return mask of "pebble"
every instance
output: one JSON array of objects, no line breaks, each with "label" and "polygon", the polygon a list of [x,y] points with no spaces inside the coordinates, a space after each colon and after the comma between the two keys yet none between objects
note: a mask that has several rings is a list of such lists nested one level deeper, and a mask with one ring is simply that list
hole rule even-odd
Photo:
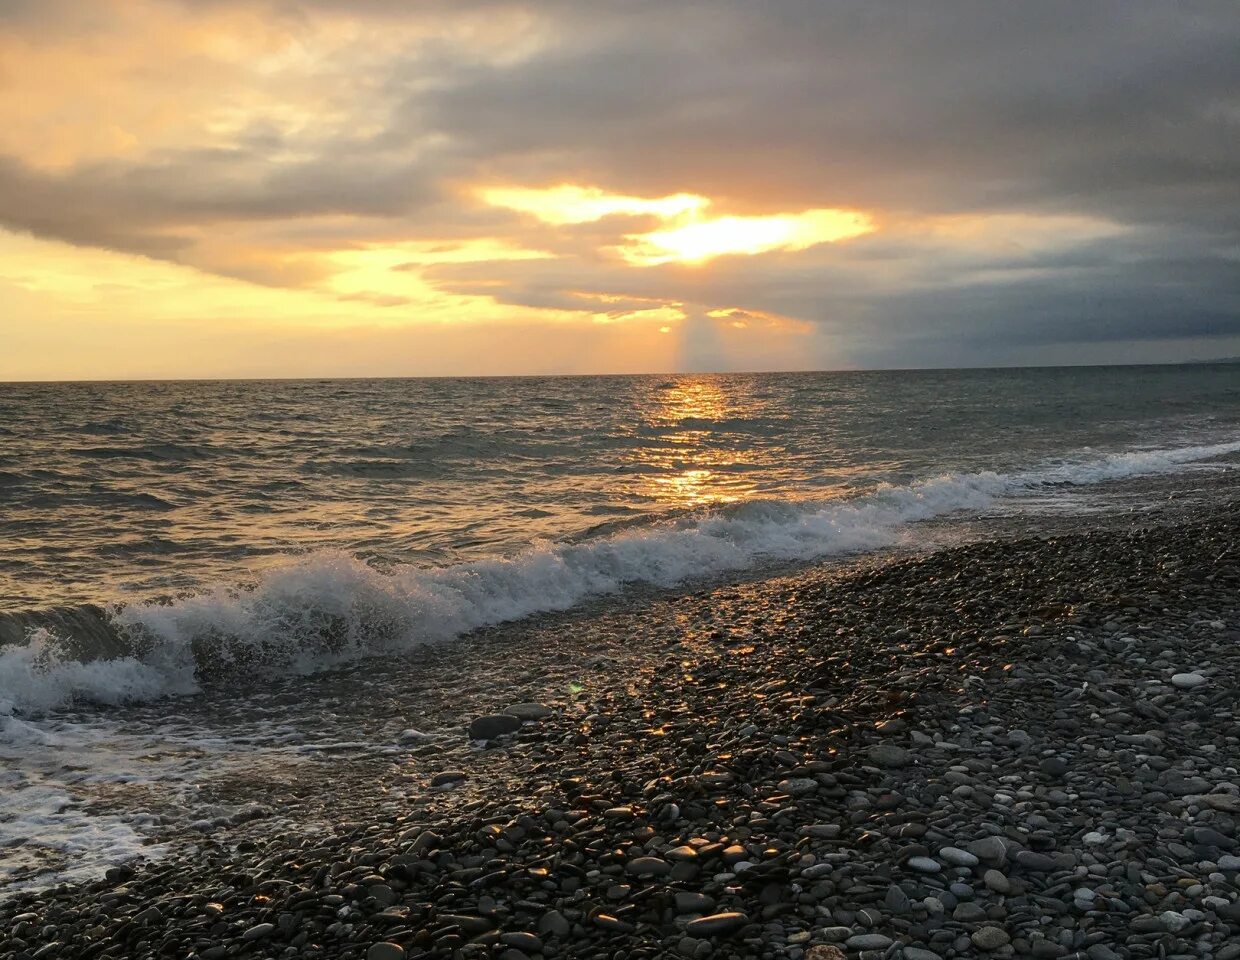
[{"label": "pebble", "polygon": [[740,912],[725,912],[691,920],[686,927],[686,932],[695,937],[707,937],[720,936],[732,933],[747,925],[749,921],[746,915]]},{"label": "pebble", "polygon": [[939,857],[948,863],[960,867],[971,868],[979,865],[979,857],[969,852],[958,848],[949,846],[939,849]]},{"label": "pebble", "polygon": [[468,735],[471,740],[488,740],[512,733],[520,729],[521,721],[516,717],[505,714],[496,714],[477,717],[469,723]]},{"label": "pebble", "polygon": [[1171,682],[1176,688],[1185,690],[1195,688],[1203,685],[1207,683],[1207,678],[1196,672],[1175,673],[1171,678]]},{"label": "pebble", "polygon": [[845,946],[852,950],[886,950],[893,942],[890,937],[875,933],[851,935],[845,942]]},{"label": "pebble", "polygon": [[998,926],[984,926],[973,932],[970,936],[972,943],[981,950],[994,951],[1009,944],[1011,939],[1008,933]]},{"label": "pebble", "polygon": [[511,705],[503,710],[503,714],[517,718],[523,721],[536,721],[552,715],[552,709],[539,703],[533,702],[525,702]]},{"label": "pebble", "polygon": [[983,883],[988,889],[1004,895],[1011,893],[1011,882],[1008,877],[998,870],[992,869],[987,869],[983,875]]}]

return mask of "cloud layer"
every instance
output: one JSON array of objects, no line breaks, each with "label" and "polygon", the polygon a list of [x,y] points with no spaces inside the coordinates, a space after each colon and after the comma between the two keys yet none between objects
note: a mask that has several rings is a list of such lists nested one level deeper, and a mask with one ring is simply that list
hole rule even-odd
[{"label": "cloud layer", "polygon": [[[678,332],[679,354],[650,361],[653,368],[709,362],[736,369],[791,362],[806,366],[1098,361],[1240,353],[1240,12],[1233,3],[995,3],[651,2],[311,0],[99,0],[0,0],[0,228],[37,242],[144,259],[284,294],[286,317],[365,330],[403,328],[414,347],[427,323],[522,324],[588,339],[602,327],[631,326],[633,351],[655,330]],[[554,216],[517,201],[556,187],[615,202],[590,217]],[[60,310],[37,264],[21,276],[0,269],[0,280],[45,298],[28,308],[33,318]],[[834,237],[795,233],[835,210],[866,226]]]}]

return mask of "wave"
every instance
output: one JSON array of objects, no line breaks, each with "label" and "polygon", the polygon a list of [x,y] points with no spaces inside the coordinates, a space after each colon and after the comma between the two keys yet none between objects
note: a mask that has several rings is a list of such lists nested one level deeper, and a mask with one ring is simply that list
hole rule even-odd
[{"label": "wave", "polygon": [[625,529],[603,537],[572,543],[539,543],[517,556],[434,569],[400,567],[383,572],[339,552],[314,554],[276,569],[250,588],[224,587],[166,604],[131,605],[105,614],[99,611],[41,619],[26,615],[27,644],[0,647],[0,713],[39,713],[77,700],[115,703],[197,691],[202,681],[243,671],[248,675],[304,673],[367,656],[404,652],[456,637],[475,628],[571,607],[586,599],[641,584],[662,587],[751,569],[765,562],[814,560],[888,548],[911,536],[914,523],[954,513],[987,509],[999,498],[1057,484],[1086,484],[1179,470],[1189,464],[1240,451],[1238,442],[1063,460],[1021,473],[951,474],[903,486],[884,485],[848,499],[754,502],[670,524]]}]

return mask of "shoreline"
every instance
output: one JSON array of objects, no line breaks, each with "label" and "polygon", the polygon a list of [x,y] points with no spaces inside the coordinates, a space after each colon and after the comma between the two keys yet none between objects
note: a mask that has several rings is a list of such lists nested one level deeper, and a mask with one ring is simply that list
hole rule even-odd
[{"label": "shoreline", "polygon": [[604,675],[483,751],[470,748],[467,769],[443,769],[458,752],[410,751],[410,762],[435,789],[411,801],[383,800],[325,835],[257,828],[245,836],[222,835],[98,882],[17,895],[0,902],[1,956],[366,957],[376,943],[398,943],[408,957],[763,956],[825,960],[833,956],[937,956],[1240,957],[1229,941],[1240,930],[1235,829],[1240,806],[1235,698],[1240,620],[1239,508],[1230,505],[1146,530],[984,541],[852,572],[805,574],[699,591],[660,603],[687,611],[681,632],[641,651],[642,670]]}]

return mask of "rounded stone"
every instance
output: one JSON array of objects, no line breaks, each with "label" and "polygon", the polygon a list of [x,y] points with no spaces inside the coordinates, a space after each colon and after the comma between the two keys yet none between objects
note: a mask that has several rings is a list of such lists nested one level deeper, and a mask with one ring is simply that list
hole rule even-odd
[{"label": "rounded stone", "polygon": [[978,857],[967,851],[954,847],[944,847],[939,850],[939,857],[945,861],[955,866],[970,868],[977,866],[979,862]]},{"label": "rounded stone", "polygon": [[986,926],[972,933],[970,939],[975,946],[982,950],[993,951],[1007,945],[1011,939],[1007,932],[996,926]]},{"label": "rounded stone", "polygon": [[470,724],[468,730],[469,738],[475,740],[489,740],[517,731],[521,725],[521,720],[516,717],[505,714],[497,714],[477,717]]}]

